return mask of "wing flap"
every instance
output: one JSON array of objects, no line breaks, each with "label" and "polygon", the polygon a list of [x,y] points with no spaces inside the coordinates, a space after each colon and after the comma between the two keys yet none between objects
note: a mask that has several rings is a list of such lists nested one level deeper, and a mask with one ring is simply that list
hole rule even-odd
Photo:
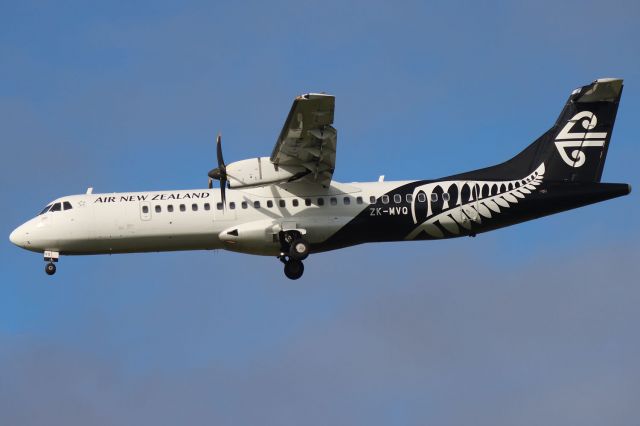
[{"label": "wing flap", "polygon": [[311,93],[297,97],[294,101],[272,154],[271,161],[277,166],[303,166],[310,172],[305,178],[326,186],[330,184],[335,166],[337,139],[337,130],[332,126],[334,118],[335,97],[331,95]]}]

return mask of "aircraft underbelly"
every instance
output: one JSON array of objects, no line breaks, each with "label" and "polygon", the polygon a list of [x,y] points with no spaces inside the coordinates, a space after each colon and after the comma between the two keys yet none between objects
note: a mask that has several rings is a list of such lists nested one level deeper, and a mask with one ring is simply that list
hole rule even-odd
[{"label": "aircraft underbelly", "polygon": [[97,239],[72,241],[70,240],[61,242],[61,252],[64,254],[100,254],[123,253],[148,252],[191,250],[204,250],[219,249],[223,248],[215,235],[205,234],[184,234],[171,236],[165,235],[155,235],[118,237]]}]

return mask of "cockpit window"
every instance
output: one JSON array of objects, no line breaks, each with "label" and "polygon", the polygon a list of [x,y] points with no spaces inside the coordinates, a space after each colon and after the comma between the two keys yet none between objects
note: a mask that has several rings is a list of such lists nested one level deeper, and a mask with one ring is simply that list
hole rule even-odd
[{"label": "cockpit window", "polygon": [[38,214],[41,215],[45,213],[51,208],[51,204],[48,205]]},{"label": "cockpit window", "polygon": [[66,201],[64,203],[63,201],[63,206],[64,210],[68,210],[72,209],[72,204],[71,206],[70,202]]},{"label": "cockpit window", "polygon": [[60,211],[61,209],[61,203],[54,203],[50,210],[51,212]]}]

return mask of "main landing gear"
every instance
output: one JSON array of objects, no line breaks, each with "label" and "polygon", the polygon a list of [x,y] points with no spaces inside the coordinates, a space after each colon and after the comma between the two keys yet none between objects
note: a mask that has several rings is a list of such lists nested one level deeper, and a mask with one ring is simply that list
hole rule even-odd
[{"label": "main landing gear", "polygon": [[292,280],[297,280],[303,275],[304,271],[304,265],[302,261],[293,259],[286,257],[281,257],[280,259],[284,264],[284,272],[286,277]]},{"label": "main landing gear", "polygon": [[297,231],[280,231],[281,254],[277,257],[284,263],[284,272],[286,277],[293,280],[299,279],[304,274],[304,264],[301,262],[309,256],[310,248],[308,241]]},{"label": "main landing gear", "polygon": [[54,262],[57,262],[59,258],[59,252],[53,251],[44,251],[44,258],[45,262],[48,262],[45,267],[45,271],[47,275],[54,275],[56,271],[56,266]]}]

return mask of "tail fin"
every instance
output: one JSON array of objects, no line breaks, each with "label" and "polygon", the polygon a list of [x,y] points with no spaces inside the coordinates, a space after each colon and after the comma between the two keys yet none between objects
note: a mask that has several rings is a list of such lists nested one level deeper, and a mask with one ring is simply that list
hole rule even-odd
[{"label": "tail fin", "polygon": [[555,125],[524,150],[509,161],[495,166],[459,175],[459,177],[482,179],[514,179],[528,174],[544,163],[545,179],[556,181],[599,182],[601,178],[611,136],[623,87],[621,79],[606,78],[597,80],[572,92]]},{"label": "tail fin", "polygon": [[595,182],[599,182],[601,178],[623,86],[621,79],[600,79],[587,86],[575,90],[571,95],[554,127],[553,142],[555,150],[549,154],[546,167],[548,178],[552,180],[561,180]]}]

